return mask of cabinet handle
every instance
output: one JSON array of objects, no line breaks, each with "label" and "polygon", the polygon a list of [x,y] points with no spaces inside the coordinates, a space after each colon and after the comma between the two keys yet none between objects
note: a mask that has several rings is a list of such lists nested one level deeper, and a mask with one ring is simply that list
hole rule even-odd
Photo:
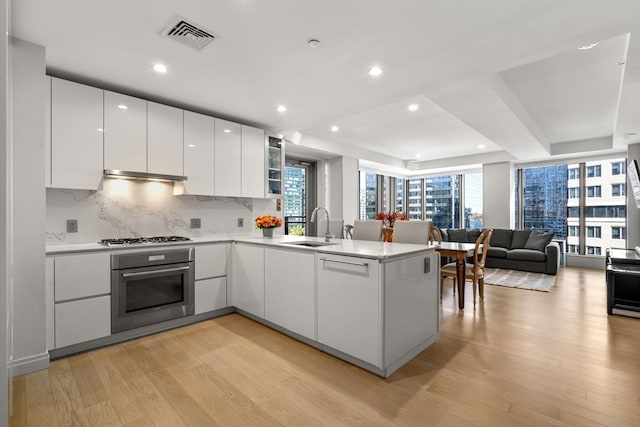
[{"label": "cabinet handle", "polygon": [[613,267],[608,271],[611,271],[613,273],[629,275],[637,276],[640,275],[640,271],[623,269],[613,268]]},{"label": "cabinet handle", "polygon": [[320,259],[320,260],[325,261],[338,263],[366,267],[368,266],[368,263],[364,262],[364,263],[349,261],[337,260],[333,259],[329,259],[325,257],[321,258]]},{"label": "cabinet handle", "polygon": [[424,260],[424,273],[427,274],[430,272],[430,258],[425,257]]},{"label": "cabinet handle", "polygon": [[150,270],[142,272],[124,273],[123,272],[122,277],[132,277],[148,275],[158,273],[176,272],[178,271],[189,270],[190,266],[183,266],[185,267],[181,267],[166,269],[154,270]]}]

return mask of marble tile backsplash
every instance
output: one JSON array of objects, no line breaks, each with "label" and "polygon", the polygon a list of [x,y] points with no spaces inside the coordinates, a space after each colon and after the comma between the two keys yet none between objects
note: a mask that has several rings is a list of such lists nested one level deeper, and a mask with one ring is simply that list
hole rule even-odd
[{"label": "marble tile backsplash", "polygon": [[[94,242],[104,238],[168,235],[180,235],[190,237],[202,237],[243,233],[257,233],[253,226],[253,218],[266,213],[275,214],[275,200],[220,197],[173,195],[173,187],[170,183],[104,179],[102,189],[97,191],[73,190],[47,188],[46,193],[47,222],[46,227],[46,241],[48,245],[59,244]],[[66,219],[74,219],[78,221],[78,233],[66,233]],[[201,229],[190,229],[190,218],[201,218]],[[243,218],[244,227],[237,227],[238,218]]]}]

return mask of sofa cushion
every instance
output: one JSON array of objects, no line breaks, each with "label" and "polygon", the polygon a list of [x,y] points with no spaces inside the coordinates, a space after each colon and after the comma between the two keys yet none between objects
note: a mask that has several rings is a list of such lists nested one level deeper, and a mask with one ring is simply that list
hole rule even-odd
[{"label": "sofa cushion", "polygon": [[530,230],[514,230],[511,244],[510,249],[524,249],[527,241],[531,232]]},{"label": "sofa cushion", "polygon": [[498,247],[490,246],[488,249],[487,253],[487,257],[498,258],[506,258],[507,256],[508,249],[502,247]]},{"label": "sofa cushion", "polygon": [[[513,230],[505,229],[494,229],[491,236],[490,245],[492,247],[497,247],[509,249],[511,248],[512,241],[513,235]],[[489,252],[490,257],[491,252]]]},{"label": "sofa cushion", "polygon": [[544,252],[546,247],[551,241],[554,235],[554,232],[544,232],[533,230],[530,235],[525,245],[525,249],[529,249],[536,250]]},{"label": "sofa cushion", "polygon": [[454,242],[468,242],[468,234],[466,229],[448,229],[447,232],[449,241]]},{"label": "sofa cushion", "polygon": [[544,262],[546,258],[545,253],[537,250],[527,249],[512,249],[507,252],[507,259],[525,261],[539,261]]},{"label": "sofa cushion", "polygon": [[482,232],[482,230],[474,229],[473,230],[469,230],[467,234],[469,243],[470,242],[475,242]]}]

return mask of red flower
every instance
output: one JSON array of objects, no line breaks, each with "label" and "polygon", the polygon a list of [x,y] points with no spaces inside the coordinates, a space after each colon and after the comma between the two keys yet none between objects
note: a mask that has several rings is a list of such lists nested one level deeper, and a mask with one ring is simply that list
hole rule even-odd
[{"label": "red flower", "polygon": [[407,220],[407,214],[395,211],[387,213],[381,212],[376,214],[376,219],[383,220],[383,224],[388,227],[393,227],[396,220]]},{"label": "red flower", "polygon": [[260,216],[255,219],[255,228],[259,229],[268,228],[274,228],[282,226],[282,220],[281,218],[269,215],[263,215],[265,216]]}]

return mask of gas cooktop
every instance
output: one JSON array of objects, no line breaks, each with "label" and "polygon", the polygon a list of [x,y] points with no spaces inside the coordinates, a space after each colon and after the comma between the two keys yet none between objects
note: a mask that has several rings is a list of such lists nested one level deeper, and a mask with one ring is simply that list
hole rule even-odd
[{"label": "gas cooktop", "polygon": [[191,239],[187,237],[177,236],[158,236],[156,237],[145,237],[123,238],[107,239],[103,239],[98,243],[108,246],[121,246],[125,245],[146,244],[153,244],[164,243],[181,242],[190,241]]}]

